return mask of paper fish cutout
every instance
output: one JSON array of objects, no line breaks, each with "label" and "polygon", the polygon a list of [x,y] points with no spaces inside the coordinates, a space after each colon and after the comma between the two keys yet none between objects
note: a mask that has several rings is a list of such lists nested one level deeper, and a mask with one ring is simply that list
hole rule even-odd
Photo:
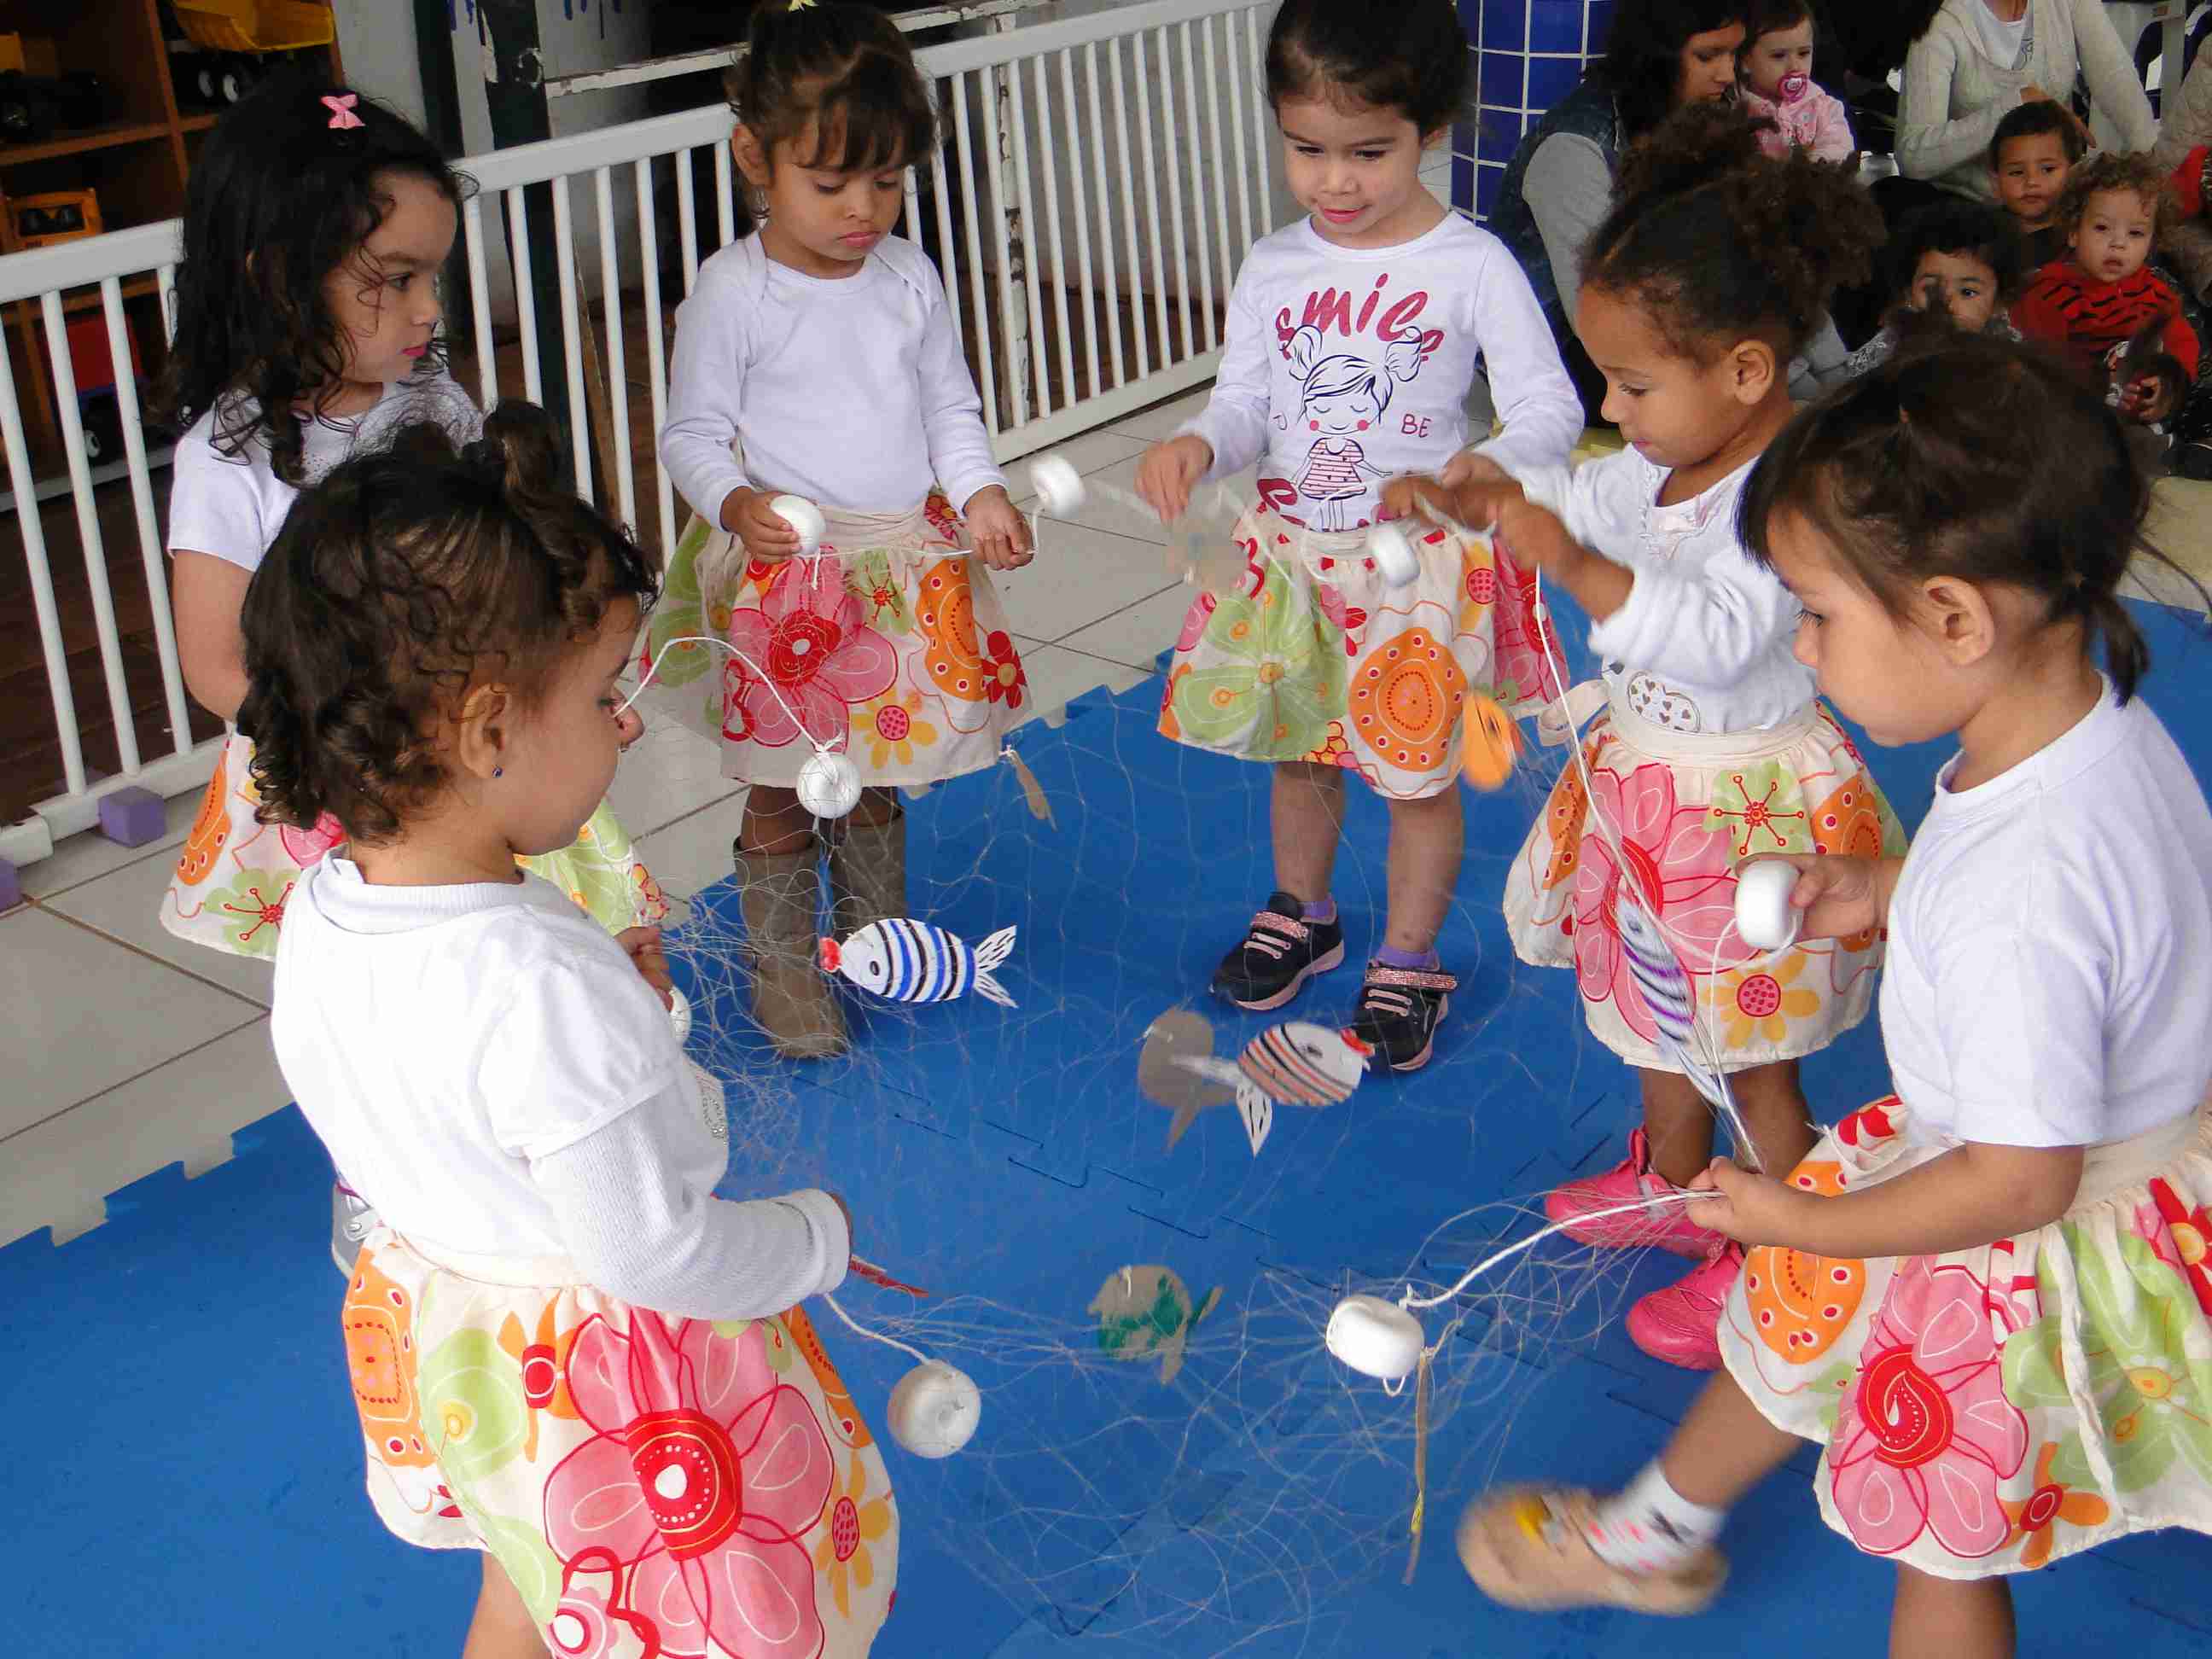
[{"label": "paper fish cutout", "polygon": [[1372,1055],[1372,1048],[1346,1030],[1333,1030],[1309,1022],[1292,1022],[1269,1028],[1251,1042],[1234,1062],[1211,1054],[1211,1027],[1198,1015],[1176,1010],[1148,1029],[1139,1080],[1149,1097],[1176,1111],[1170,1138],[1170,1147],[1199,1112],[1221,1098],[1195,1087],[1164,1082],[1170,1067],[1231,1091],[1256,1157],[1272,1129],[1274,1108],[1279,1103],[1315,1109],[1340,1103],[1356,1089]]},{"label": "paper fish cutout", "polygon": [[1017,929],[1011,926],[991,934],[976,948],[940,927],[905,918],[890,918],[860,928],[842,943],[825,938],[819,944],[819,963],[823,970],[837,974],[861,989],[891,1000],[912,1003],[937,1002],[957,999],[971,990],[986,1000],[1012,1009],[1018,1005],[992,975],[1011,953]]},{"label": "paper fish cutout", "polygon": [[1210,1022],[1191,1010],[1177,1008],[1158,1017],[1146,1030],[1139,1060],[1139,1088],[1146,1097],[1174,1113],[1165,1146],[1171,1151],[1201,1111],[1232,1102],[1237,1093],[1234,1085],[1194,1071],[1176,1062],[1182,1058],[1212,1058],[1213,1034]]},{"label": "paper fish cutout", "polygon": [[1107,1354],[1135,1360],[1160,1359],[1162,1383],[1171,1382],[1182,1366],[1188,1333],[1216,1307],[1222,1292],[1218,1285],[1196,1307],[1181,1277],[1164,1265],[1127,1266],[1109,1275],[1086,1310],[1097,1319],[1099,1346]]},{"label": "paper fish cutout", "polygon": [[1462,714],[1462,776],[1470,787],[1491,792],[1502,787],[1512,773],[1522,743],[1517,725],[1493,699],[1478,695],[1468,696]]},{"label": "paper fish cutout", "polygon": [[1694,1000],[1686,974],[1652,916],[1623,889],[1614,906],[1620,934],[1633,979],[1658,1029],[1661,1045],[1707,1101],[1733,1121],[1735,1106],[1724,1078],[1698,1060],[1693,1050]]}]

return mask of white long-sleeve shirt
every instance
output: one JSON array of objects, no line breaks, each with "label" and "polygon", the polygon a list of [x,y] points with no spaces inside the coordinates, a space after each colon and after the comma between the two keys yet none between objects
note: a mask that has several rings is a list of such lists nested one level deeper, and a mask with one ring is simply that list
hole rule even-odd
[{"label": "white long-sleeve shirt", "polygon": [[667,416],[659,435],[659,454],[683,499],[712,523],[732,490],[746,487],[798,494],[824,506],[860,512],[901,513],[919,506],[936,483],[960,508],[981,488],[1003,484],[938,271],[918,246],[893,236],[881,241],[854,275],[834,280],[810,276],[769,259],[755,236],[728,246],[702,266],[694,291],[678,309]]},{"label": "white long-sleeve shirt", "polygon": [[1437,471],[1467,441],[1464,403],[1480,362],[1505,431],[1478,447],[1510,469],[1562,463],[1582,433],[1583,409],[1528,280],[1502,240],[1454,213],[1418,239],[1388,248],[1345,249],[1325,240],[1305,218],[1260,240],[1250,252],[1232,292],[1216,388],[1205,411],[1182,430],[1204,438],[1214,450],[1210,477],[1230,476],[1261,459],[1261,493],[1287,517],[1317,528],[1354,529],[1374,520],[1382,483],[1395,475]]},{"label": "white long-sleeve shirt", "polygon": [[739,1204],[713,1196],[726,1158],[662,1005],[616,942],[554,887],[538,878],[441,887],[369,886],[353,862],[332,854],[304,872],[289,899],[278,952],[270,1028],[280,1069],[343,1176],[397,1232],[441,1258],[567,1257],[584,1281],[635,1305],[684,1316],[736,1319],[772,1314],[842,1283],[850,1255],[849,1232],[834,1199],[813,1189]]},{"label": "white long-sleeve shirt", "polygon": [[1736,537],[1736,511],[1752,462],[1684,502],[1662,507],[1657,498],[1669,472],[1630,449],[1577,466],[1525,470],[1516,474],[1528,498],[1558,514],[1574,539],[1629,569],[1635,578],[1626,601],[1590,631],[1607,686],[1629,707],[1657,724],[1684,732],[1724,733],[1769,728],[1798,714],[1814,696],[1814,676],[1791,654],[1799,605],[1775,576],[1754,563]]},{"label": "white long-sleeve shirt", "polygon": [[1986,155],[1997,124],[2020,103],[2021,90],[2032,83],[2056,100],[2069,98],[2078,74],[2087,78],[2092,100],[2093,122],[2100,144],[2129,151],[2148,149],[2157,138],[2157,118],[2100,0],[2028,0],[2025,33],[2033,36],[2026,63],[1998,62],[1991,54],[1985,0],[1947,0],[1925,33],[1911,45],[1905,61],[1895,138],[1896,157],[1901,173],[1984,199],[1995,198]]}]

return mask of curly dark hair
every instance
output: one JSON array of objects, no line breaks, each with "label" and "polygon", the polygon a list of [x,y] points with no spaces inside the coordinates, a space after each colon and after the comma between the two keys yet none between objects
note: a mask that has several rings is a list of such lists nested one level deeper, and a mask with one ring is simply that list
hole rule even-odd
[{"label": "curly dark hair", "polygon": [[[279,76],[223,116],[193,164],[175,292],[175,338],[150,411],[157,422],[180,429],[213,409],[216,450],[235,458],[258,440],[267,447],[275,475],[294,485],[302,482],[302,435],[296,405],[314,401],[340,380],[349,357],[348,340],[325,295],[325,279],[354,257],[393,204],[382,179],[395,173],[422,179],[458,206],[474,190],[423,134],[386,106],[347,88],[297,76]],[[335,131],[326,98],[349,98],[360,125]],[[434,338],[425,366],[443,362],[443,337]]]},{"label": "curly dark hair", "polygon": [[776,145],[798,141],[812,129],[811,154],[794,160],[802,167],[849,172],[889,169],[927,158],[938,143],[937,113],[906,38],[887,15],[872,5],[825,0],[793,10],[786,4],[761,5],[752,15],[745,52],[724,75],[725,91],[733,114],[753,135],[772,163]]},{"label": "curly dark hair", "polygon": [[1620,112],[1626,139],[1636,139],[1660,125],[1670,112],[1680,78],[1681,54],[1691,38],[1746,22],[1747,0],[1620,0],[1607,33],[1602,54],[1590,64],[1586,78],[1611,94]]},{"label": "curly dark hair", "polygon": [[1996,204],[1947,196],[1905,215],[1884,252],[1885,276],[1891,295],[1906,297],[1922,258],[1929,252],[1971,257],[1990,268],[2000,301],[2017,296],[2029,276],[2027,245],[2011,215]]},{"label": "curly dark hair", "polygon": [[1269,103],[1279,109],[1287,100],[1331,99],[1402,113],[1425,137],[1452,124],[1468,104],[1473,64],[1467,38],[1450,0],[1397,0],[1386,27],[1380,27],[1373,0],[1285,0],[1272,27],[1265,58]]},{"label": "curly dark hair", "polygon": [[1613,207],[1583,250],[1583,285],[1634,299],[1646,309],[1671,347],[1682,356],[1702,360],[1715,345],[1759,334],[1787,357],[1810,338],[1838,286],[1864,283],[1886,234],[1881,213],[1844,164],[1818,162],[1799,149],[1781,159],[1765,155],[1759,138],[1772,122],[1755,121],[1731,105],[1703,103],[1682,108],[1626,153],[1617,177]]},{"label": "curly dark hair", "polygon": [[2069,165],[2079,164],[2087,150],[2087,143],[2081,128],[2066,107],[2052,100],[2045,99],[2021,103],[2002,117],[1995,131],[1988,151],[1988,165],[1993,173],[2002,167],[2003,145],[2016,139],[2049,133],[2059,135]]},{"label": "curly dark hair", "polygon": [[2045,599],[2051,621],[2078,620],[2091,646],[2100,640],[2121,699],[2130,697],[2150,664],[2148,646],[2118,594],[2133,554],[2163,559],[2142,537],[2153,483],[2136,459],[2118,416],[2068,363],[2035,345],[1959,331],[1925,317],[1905,326],[1893,358],[1803,411],[1758,461],[1739,506],[1739,537],[1757,561],[1771,566],[1772,526],[1783,514],[1796,515],[1821,535],[1853,578],[1902,621],[1921,582],[1943,576],[2024,589]]},{"label": "curly dark hair", "polygon": [[352,458],[300,495],[249,588],[241,618],[249,687],[237,723],[256,746],[252,772],[262,794],[261,820],[306,827],[328,811],[356,841],[371,844],[392,837],[449,780],[436,732],[473,686],[495,679],[528,708],[624,597],[649,608],[657,583],[646,556],[624,532],[568,489],[565,456],[553,422],[535,405],[508,401],[486,419],[483,438],[458,451],[446,428],[428,422],[404,428],[388,447]]},{"label": "curly dark hair", "polygon": [[2163,242],[2180,216],[2179,204],[2170,187],[2170,174],[2154,163],[2149,152],[2106,152],[2094,155],[2073,168],[2053,212],[2053,223],[2069,231],[2079,228],[2091,195],[2106,191],[2129,191],[2150,204],[2152,211],[2152,240],[2154,246]]}]

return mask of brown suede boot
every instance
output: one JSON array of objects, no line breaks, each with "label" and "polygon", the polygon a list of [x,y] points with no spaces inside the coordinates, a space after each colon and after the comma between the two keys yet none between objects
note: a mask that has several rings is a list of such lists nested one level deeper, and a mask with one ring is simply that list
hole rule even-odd
[{"label": "brown suede boot", "polygon": [[906,819],[902,806],[886,823],[872,825],[846,822],[831,842],[828,861],[832,901],[832,937],[842,942],[860,929],[878,921],[908,915],[906,874]]},{"label": "brown suede boot", "polygon": [[801,852],[778,854],[752,854],[733,845],[732,854],[753,979],[752,1016],[782,1055],[796,1059],[825,1058],[843,1053],[848,1043],[842,1010],[817,961],[821,886],[818,844]]}]

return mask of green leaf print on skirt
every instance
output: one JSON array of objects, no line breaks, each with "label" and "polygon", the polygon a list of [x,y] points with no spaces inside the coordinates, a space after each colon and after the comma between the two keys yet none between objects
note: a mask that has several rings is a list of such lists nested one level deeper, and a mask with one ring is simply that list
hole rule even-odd
[{"label": "green leaf print on skirt", "polygon": [[[2180,1455],[2200,1480],[2212,1478],[2212,1360],[2189,1353],[2185,1334],[2201,1322],[2194,1297],[2178,1274],[2132,1232],[2118,1231],[2118,1262],[2072,1225],[2060,1228],[2071,1258],[2081,1304],[2081,1363],[2071,1382],[2096,1403],[2115,1486],[2122,1492],[2137,1491],[2164,1478]],[[2051,1314],[2014,1334],[2003,1346],[2002,1376],[2006,1396],[2024,1411],[2075,1411],[2059,1316]],[[2051,1476],[2065,1485],[2095,1489],[2100,1486],[2078,1431],[2063,1437]],[[2057,1305],[2063,1297],[2049,1262],[2038,1267],[2045,1305]]]},{"label": "green leaf print on skirt", "polygon": [[1329,722],[1346,709],[1349,662],[1336,632],[1327,625],[1304,584],[1289,581],[1286,564],[1271,561],[1257,598],[1238,594],[1220,598],[1190,656],[1188,670],[1175,675],[1171,710],[1186,739],[1201,746],[1273,761],[1299,760],[1328,742]]},{"label": "green leaf print on skirt", "polygon": [[558,1559],[544,1542],[539,1527],[483,1514],[471,1504],[466,1506],[471,1521],[481,1532],[489,1548],[506,1572],[534,1621],[542,1626],[552,1619],[560,1604],[562,1571]]},{"label": "green leaf print on skirt", "polygon": [[525,868],[555,884],[610,933],[618,933],[636,924],[640,908],[640,884],[632,840],[604,800],[571,846],[559,851],[519,860]]},{"label": "green leaf print on skirt", "polygon": [[464,1328],[443,1341],[423,1359],[418,1376],[422,1423],[440,1469],[458,1488],[493,1474],[519,1455],[526,1438],[529,1411],[520,1368],[489,1332]]},{"label": "green leaf print on skirt", "polygon": [[1724,771],[1715,777],[1707,811],[1707,828],[1729,837],[1732,852],[1738,860],[1765,854],[1813,853],[1815,849],[1810,829],[1810,811],[1797,778],[1777,761],[1755,762],[1741,771]]},{"label": "green leaf print on skirt", "polygon": [[902,580],[888,553],[871,550],[848,564],[845,574],[846,588],[863,603],[866,627],[888,636],[903,637],[912,633],[914,621]]},{"label": "green leaf print on skirt", "polygon": [[[721,629],[714,627],[698,580],[698,559],[714,532],[704,519],[694,516],[686,526],[664,575],[661,596],[651,616],[647,633],[647,660],[659,663],[655,683],[681,688],[716,670],[725,653],[710,646],[693,644],[678,647],[662,656],[663,648],[674,641],[702,635],[720,638],[727,629],[726,606]],[[719,697],[714,704],[714,718],[720,722]],[[713,684],[720,684],[720,672],[715,672]]]}]

